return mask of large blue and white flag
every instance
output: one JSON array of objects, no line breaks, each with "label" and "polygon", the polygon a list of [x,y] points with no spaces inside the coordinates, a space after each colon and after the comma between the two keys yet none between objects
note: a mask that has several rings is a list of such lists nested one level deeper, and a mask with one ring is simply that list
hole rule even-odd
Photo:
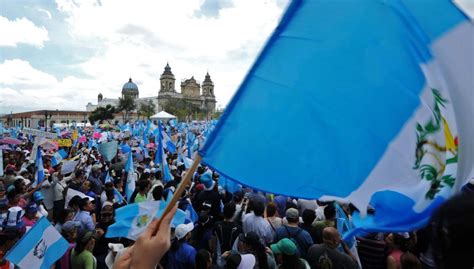
[{"label": "large blue and white flag", "polygon": [[42,216],[36,223],[7,254],[5,258],[20,268],[40,269],[45,269],[49,268],[67,251],[69,244],[46,218]]},{"label": "large blue and white flag", "polygon": [[63,149],[61,149],[55,153],[54,154],[51,159],[51,165],[54,166],[58,165],[59,164],[68,156],[67,152]]},{"label": "large blue and white flag", "polygon": [[133,156],[132,151],[128,153],[127,161],[125,167],[125,172],[127,173],[127,177],[125,187],[125,192],[127,200],[127,202],[130,202],[131,196],[132,196],[136,186],[136,175],[134,171],[133,158]]},{"label": "large blue and white flag", "polygon": [[35,166],[36,170],[35,175],[35,182],[33,185],[35,186],[42,182],[45,176],[43,162],[41,150],[41,147],[38,147],[36,154]]},{"label": "large blue and white flag", "polygon": [[110,142],[105,142],[98,145],[98,149],[99,151],[104,157],[107,161],[112,161],[112,159],[116,156],[118,147],[118,142],[116,141],[112,141]]},{"label": "large blue and white flag", "polygon": [[[120,208],[116,210],[116,222],[109,227],[106,236],[107,238],[120,237],[125,237],[132,240],[136,240],[139,236],[147,227],[154,218],[159,218],[163,213],[166,206],[166,203],[162,201],[145,201],[147,202],[134,203]],[[178,209],[172,221],[172,227],[174,227],[185,222],[186,214],[184,211]]]},{"label": "large blue and white flag", "polygon": [[[362,216],[354,216],[355,231],[405,231],[415,229],[427,223],[432,211],[459,189],[473,175],[474,151],[473,97],[474,71],[474,24],[449,0],[416,1],[408,0],[315,1],[296,0],[291,3],[281,21],[244,80],[200,152],[204,162],[224,176],[255,188],[279,194],[312,199],[316,198],[341,199],[352,202],[360,211]],[[369,204],[375,208],[375,214],[362,218]]]}]

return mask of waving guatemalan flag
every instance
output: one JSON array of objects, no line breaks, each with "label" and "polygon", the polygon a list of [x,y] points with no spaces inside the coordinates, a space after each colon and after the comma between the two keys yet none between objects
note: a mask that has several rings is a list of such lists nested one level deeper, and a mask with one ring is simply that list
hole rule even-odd
[{"label": "waving guatemalan flag", "polygon": [[35,175],[35,183],[32,185],[36,186],[43,181],[43,180],[45,176],[43,162],[41,150],[41,147],[38,147],[36,154],[35,166],[36,170]]},{"label": "waving guatemalan flag", "polygon": [[130,151],[128,154],[127,160],[125,165],[125,169],[124,169],[127,174],[127,177],[125,187],[125,195],[126,193],[127,202],[130,202],[130,200],[132,196],[136,186],[136,175],[134,171],[133,157],[133,153]]},{"label": "waving guatemalan flag", "polygon": [[67,251],[69,244],[44,216],[35,223],[35,224],[7,254],[5,258],[19,267],[32,269],[39,268],[44,269],[49,268]]},{"label": "waving guatemalan flag", "polygon": [[[360,211],[362,216],[354,215],[355,231],[402,231],[413,230],[426,224],[433,210],[454,193],[473,175],[474,151],[473,97],[474,85],[474,24],[449,0],[367,0],[355,1],[339,0],[325,1],[295,0],[290,5],[278,26],[228,106],[200,153],[205,163],[226,177],[255,188],[284,195],[307,198],[341,199],[352,202]],[[370,203],[375,209],[375,214],[363,218]]]},{"label": "waving guatemalan flag", "polygon": [[[139,236],[146,228],[154,218],[159,218],[163,213],[167,203],[163,201],[145,201],[147,202],[134,203],[120,208],[116,210],[116,218],[115,223],[108,227],[106,238],[121,237],[125,237],[132,240],[136,240]],[[174,227],[185,222],[186,214],[184,211],[178,209],[172,221],[172,227]]]}]

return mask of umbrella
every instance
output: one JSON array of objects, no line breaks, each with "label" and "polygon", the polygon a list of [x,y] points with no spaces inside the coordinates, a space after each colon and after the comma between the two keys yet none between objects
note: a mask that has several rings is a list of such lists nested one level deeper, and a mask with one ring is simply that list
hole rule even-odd
[{"label": "umbrella", "polygon": [[58,144],[55,142],[51,140],[45,139],[47,140],[43,140],[39,145],[45,150],[57,150],[58,148]]},{"label": "umbrella", "polygon": [[8,137],[4,137],[6,138],[0,139],[0,144],[6,144],[17,145],[21,144],[21,141],[15,138]]}]

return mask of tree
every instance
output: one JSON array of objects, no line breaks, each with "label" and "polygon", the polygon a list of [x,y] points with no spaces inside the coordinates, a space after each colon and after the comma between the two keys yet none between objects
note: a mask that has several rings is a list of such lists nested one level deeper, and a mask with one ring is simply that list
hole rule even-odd
[{"label": "tree", "polygon": [[163,109],[169,113],[173,114],[179,118],[177,119],[184,120],[185,120],[186,117],[190,115],[195,115],[201,111],[199,107],[199,106],[196,105],[181,99],[170,99],[163,107]]},{"label": "tree", "polygon": [[120,112],[125,112],[124,121],[128,120],[129,118],[130,112],[136,109],[136,105],[132,96],[128,94],[126,94],[122,97],[124,98],[119,98],[119,102],[117,110]]},{"label": "tree", "polygon": [[89,117],[89,121],[92,123],[99,121],[109,120],[114,118],[114,114],[116,113],[116,108],[110,104],[104,107],[98,107],[93,111],[91,113]]},{"label": "tree", "polygon": [[138,112],[142,115],[147,119],[152,116],[155,112],[155,104],[151,101],[153,100],[148,100],[148,102],[144,103],[141,104]]}]

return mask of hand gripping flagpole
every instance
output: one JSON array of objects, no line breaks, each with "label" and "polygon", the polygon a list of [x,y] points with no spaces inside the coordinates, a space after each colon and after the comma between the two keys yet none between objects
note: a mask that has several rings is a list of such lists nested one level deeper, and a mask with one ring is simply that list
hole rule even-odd
[{"label": "hand gripping flagpole", "polygon": [[190,185],[192,176],[196,170],[198,166],[201,161],[201,156],[197,154],[196,155],[195,160],[190,168],[186,173],[183,179],[177,189],[174,193],[173,196],[171,200],[167,205],[165,209],[158,222],[157,228],[156,229],[153,233],[153,235],[156,235],[163,219],[171,210],[176,204],[179,199],[181,198],[182,194],[186,188],[186,187]]}]

